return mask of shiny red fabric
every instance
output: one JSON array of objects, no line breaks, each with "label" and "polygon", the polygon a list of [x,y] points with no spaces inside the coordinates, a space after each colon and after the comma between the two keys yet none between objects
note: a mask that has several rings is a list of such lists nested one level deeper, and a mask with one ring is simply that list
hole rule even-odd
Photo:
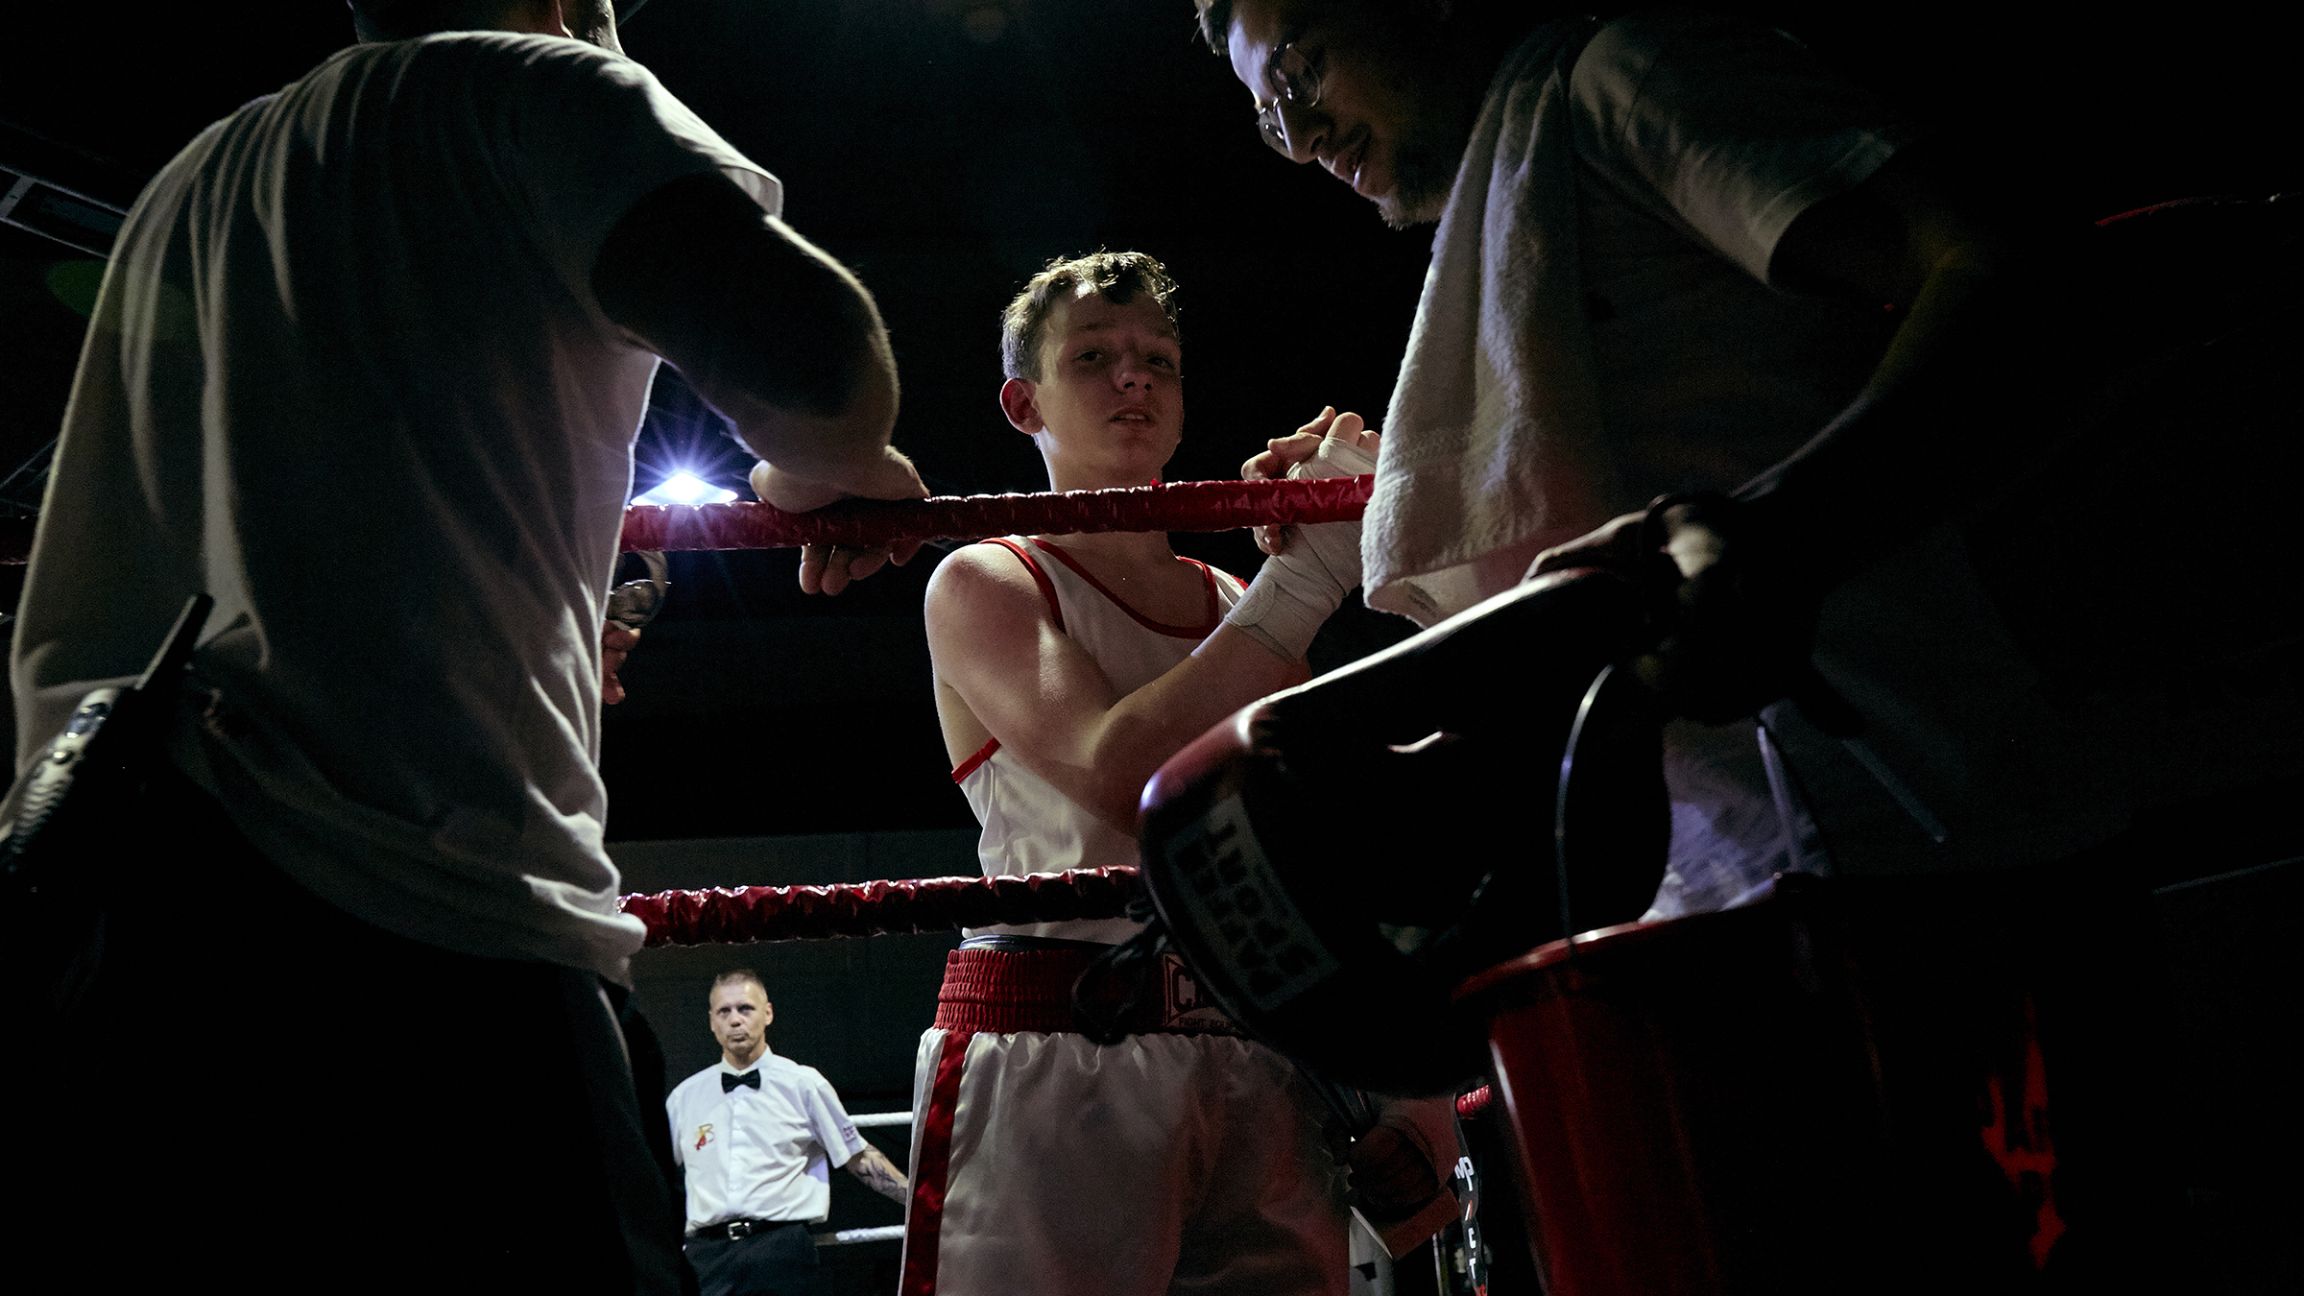
[{"label": "shiny red fabric", "polygon": [[903,501],[850,500],[805,514],[786,513],[756,501],[695,505],[633,505],[626,510],[622,546],[627,552],[777,548],[819,543],[875,547],[902,540],[975,539],[1001,535],[1163,531],[1223,531],[1255,526],[1358,519],[1366,508],[1373,476],[1310,479],[1183,482],[1096,491],[944,497]]},{"label": "shiny red fabric", "polygon": [[1455,1110],[1459,1119],[1469,1120],[1484,1116],[1493,1102],[1493,1088],[1489,1085],[1483,1084],[1468,1092],[1458,1095],[1454,1101]]},{"label": "shiny red fabric", "polygon": [[[944,497],[905,501],[848,501],[806,514],[786,513],[755,501],[697,505],[632,505],[626,509],[621,547],[626,552],[783,548],[828,543],[874,548],[897,540],[976,539],[1005,534],[1070,534],[1122,531],[1224,531],[1252,526],[1358,519],[1362,514],[1374,480],[1372,476],[1315,479],[1183,482],[1098,491]],[[0,520],[0,565],[25,563],[33,532],[31,520]]]},{"label": "shiny red fabric", "polygon": [[649,946],[723,944],[938,931],[964,927],[1120,917],[1137,888],[1135,868],[1103,868],[1019,877],[963,877],[804,886],[760,886],[628,895],[619,899],[620,910],[640,918],[647,927]]},{"label": "shiny red fabric", "polygon": [[913,1190],[906,1221],[906,1237],[899,1296],[936,1296],[941,1221],[949,1186],[951,1140],[956,1119],[960,1084],[972,1034],[966,1031],[949,1032],[942,1042],[928,1103],[920,1114],[920,1149],[913,1170]]},{"label": "shiny red fabric", "polygon": [[1099,948],[1062,947],[1019,950],[961,949],[950,952],[933,1025],[939,1029],[969,1033],[1070,1032],[1077,1029],[1073,1011],[1074,985],[1101,952]]}]

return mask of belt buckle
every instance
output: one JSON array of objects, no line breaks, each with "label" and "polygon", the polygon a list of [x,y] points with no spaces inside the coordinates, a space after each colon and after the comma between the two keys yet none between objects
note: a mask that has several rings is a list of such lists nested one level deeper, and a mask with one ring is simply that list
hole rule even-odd
[{"label": "belt buckle", "polygon": [[740,1219],[729,1222],[725,1227],[727,1235],[731,1240],[742,1238],[751,1235],[759,1226],[755,1221]]}]

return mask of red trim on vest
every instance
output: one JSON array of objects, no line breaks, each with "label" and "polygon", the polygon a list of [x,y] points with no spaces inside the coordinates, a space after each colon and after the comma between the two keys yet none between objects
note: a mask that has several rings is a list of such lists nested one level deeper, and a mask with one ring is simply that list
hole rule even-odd
[{"label": "red trim on vest", "polygon": [[1203,577],[1206,596],[1206,609],[1203,623],[1197,627],[1172,625],[1147,617],[1102,583],[1076,559],[1059,547],[1043,538],[1035,537],[1032,543],[1063,563],[1098,592],[1145,628],[1168,636],[1201,640],[1215,631],[1220,619],[1219,602],[1212,569],[1196,560],[1179,557],[1178,561],[1198,567]]},{"label": "red trim on vest", "polygon": [[[1065,629],[1060,603],[1052,582],[1039,564],[1023,546],[1007,538],[993,537],[981,542],[1003,547],[1016,556],[1027,568],[1040,591],[1059,632]],[[951,771],[952,782],[958,784],[990,758],[1000,747],[1000,741],[995,736]]]},{"label": "red trim on vest", "polygon": [[954,1030],[943,1039],[925,1111],[920,1115],[921,1141],[917,1165],[913,1167],[912,1194],[908,1209],[899,1296],[932,1296],[936,1293],[941,1221],[949,1185],[952,1136],[965,1060],[972,1032]]},{"label": "red trim on vest", "polygon": [[962,782],[994,754],[1001,746],[1000,740],[991,737],[983,746],[952,770],[951,775],[952,781],[957,784]]},{"label": "red trim on vest", "polygon": [[981,542],[1000,546],[1011,552],[1027,567],[1042,595],[1058,630],[1063,632],[1065,624],[1057,593],[1052,582],[1040,565],[1022,545],[1006,538],[994,537]]}]

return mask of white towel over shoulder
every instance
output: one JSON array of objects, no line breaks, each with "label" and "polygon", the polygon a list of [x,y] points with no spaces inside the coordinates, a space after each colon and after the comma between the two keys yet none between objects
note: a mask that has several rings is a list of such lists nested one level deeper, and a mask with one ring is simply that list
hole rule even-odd
[{"label": "white towel over shoulder", "polygon": [[1585,522],[1582,502],[1615,497],[1600,439],[1591,345],[1578,270],[1574,132],[1569,112],[1568,72],[1591,26],[1578,20],[1545,25],[1506,59],[1488,93],[1440,225],[1407,352],[1388,415],[1376,486],[1365,520],[1363,549],[1369,605],[1429,624],[1477,601],[1470,563],[1556,526]]}]

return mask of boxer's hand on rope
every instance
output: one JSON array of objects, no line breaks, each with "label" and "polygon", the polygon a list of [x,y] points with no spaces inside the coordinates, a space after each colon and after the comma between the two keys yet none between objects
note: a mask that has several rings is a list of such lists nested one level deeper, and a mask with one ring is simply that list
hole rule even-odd
[{"label": "boxer's hand on rope", "polygon": [[1664,496],[1644,511],[1620,516],[1585,536],[1539,554],[1528,575],[1596,566],[1620,573],[1645,590],[1657,646],[1636,660],[1637,672],[1672,712],[1714,724],[1745,717],[1804,686],[1812,677],[1809,658],[1820,594],[1802,580],[1792,548],[1777,541],[1750,507],[1719,495]]},{"label": "boxer's hand on rope", "polygon": [[[909,499],[926,497],[927,491],[910,460],[894,447],[883,447],[875,457],[833,479],[804,478],[764,462],[756,465],[751,474],[752,489],[762,501],[784,512],[808,512],[846,498]],[[800,585],[805,593],[833,595],[890,564],[902,566],[917,553],[922,543],[912,540],[875,548],[829,545],[803,545],[799,573]]]},{"label": "boxer's hand on rope", "polygon": [[[1316,633],[1361,580],[1360,521],[1350,520],[1288,527],[1274,540],[1259,527],[1259,543],[1270,554],[1242,597],[1225,613],[1225,622],[1284,659],[1301,662]],[[1377,440],[1357,414],[1340,414],[1330,408],[1295,434],[1269,442],[1268,450],[1244,463],[1244,476],[1269,476],[1284,471],[1289,478],[1356,476],[1372,471]]]},{"label": "boxer's hand on rope", "polygon": [[[1296,472],[1296,467],[1314,461],[1324,442],[1331,436],[1364,452],[1372,460],[1377,454],[1381,435],[1367,428],[1361,415],[1325,407],[1319,415],[1292,434],[1269,441],[1267,449],[1244,462],[1240,477],[1251,480],[1306,476],[1343,476],[1336,470]],[[1262,524],[1251,529],[1258,547],[1267,555],[1277,555],[1285,548],[1287,528]]]},{"label": "boxer's hand on rope", "polygon": [[641,632],[611,620],[605,623],[602,636],[602,700],[604,705],[615,705],[625,699],[626,693],[617,673],[631,651],[636,647]]}]

